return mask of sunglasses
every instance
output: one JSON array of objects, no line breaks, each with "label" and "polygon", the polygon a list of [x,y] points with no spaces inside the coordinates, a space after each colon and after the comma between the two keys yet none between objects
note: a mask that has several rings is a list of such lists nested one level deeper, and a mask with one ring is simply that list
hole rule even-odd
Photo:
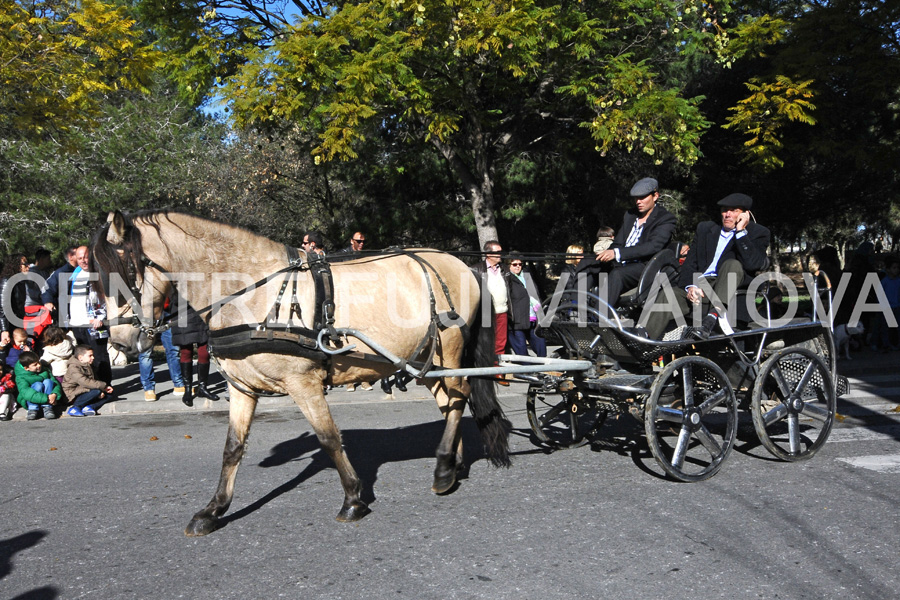
[{"label": "sunglasses", "polygon": [[518,262],[514,262],[509,265],[512,267],[522,267],[523,265],[523,263]]},{"label": "sunglasses", "polygon": [[352,239],[353,242],[360,243],[365,243],[366,240],[354,239]]}]

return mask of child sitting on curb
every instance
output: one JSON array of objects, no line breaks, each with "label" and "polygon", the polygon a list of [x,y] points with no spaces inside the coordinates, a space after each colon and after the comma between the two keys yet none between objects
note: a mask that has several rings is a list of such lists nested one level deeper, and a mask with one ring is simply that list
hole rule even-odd
[{"label": "child sitting on curb", "polygon": [[41,360],[49,365],[52,374],[62,385],[67,370],[68,360],[72,356],[73,348],[73,344],[71,340],[61,328],[52,326],[45,329],[42,336],[43,350]]},{"label": "child sitting on curb", "polygon": [[88,345],[75,345],[72,356],[68,361],[63,387],[67,397],[73,403],[65,414],[76,417],[96,415],[99,408],[109,400],[109,396],[113,391],[113,387],[103,381],[96,378],[91,364],[94,358],[94,352]]},{"label": "child sitting on curb", "polygon": [[19,355],[19,359],[15,366],[15,378],[18,391],[17,401],[24,408],[28,408],[27,420],[36,420],[42,411],[45,419],[57,419],[53,404],[57,403],[61,395],[60,385],[53,377],[48,369],[42,365],[36,353],[27,350]]},{"label": "child sitting on curb", "polygon": [[3,362],[0,366],[3,370],[0,374],[0,421],[9,421],[12,417],[15,402],[14,398],[15,394],[15,383],[12,370]]}]

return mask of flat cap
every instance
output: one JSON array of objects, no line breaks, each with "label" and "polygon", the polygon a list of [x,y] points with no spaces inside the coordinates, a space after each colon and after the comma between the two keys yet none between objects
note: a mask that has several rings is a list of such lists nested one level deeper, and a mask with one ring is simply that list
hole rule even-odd
[{"label": "flat cap", "polygon": [[740,208],[746,210],[751,210],[753,202],[752,198],[745,194],[739,193],[732,193],[720,200],[717,204],[721,207],[731,207]]},{"label": "flat cap", "polygon": [[658,190],[658,184],[657,180],[649,177],[638,180],[630,190],[630,195],[633,197],[640,198],[655,192]]}]

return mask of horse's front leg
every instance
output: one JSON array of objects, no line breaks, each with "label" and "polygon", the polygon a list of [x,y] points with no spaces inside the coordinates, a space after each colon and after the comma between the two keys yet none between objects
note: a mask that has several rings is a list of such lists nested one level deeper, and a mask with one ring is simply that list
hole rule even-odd
[{"label": "horse's front leg", "polygon": [[371,512],[367,504],[361,500],[362,485],[344,450],[341,434],[335,423],[323,393],[322,377],[311,373],[288,382],[288,392],[310,423],[322,447],[332,460],[339,474],[345,497],[342,507],[336,518],[338,521],[345,522],[357,521]]},{"label": "horse's front leg", "polygon": [[437,460],[433,480],[432,491],[438,494],[442,494],[451,490],[458,479],[465,472],[460,424],[466,401],[467,383],[461,378],[448,378],[443,380],[438,379],[431,386],[431,390],[446,421],[445,430],[436,453]]},{"label": "horse's front leg", "polygon": [[195,514],[185,530],[186,536],[200,536],[210,534],[218,528],[218,519],[228,510],[233,498],[235,477],[245,451],[250,427],[257,404],[257,398],[244,394],[229,385],[230,406],[229,427],[223,457],[222,468],[218,487],[212,499],[206,507]]}]

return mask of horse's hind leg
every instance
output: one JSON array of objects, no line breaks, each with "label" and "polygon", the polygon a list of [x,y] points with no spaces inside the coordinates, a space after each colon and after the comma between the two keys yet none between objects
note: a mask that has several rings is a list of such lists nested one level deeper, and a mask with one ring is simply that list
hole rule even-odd
[{"label": "horse's hind leg", "polygon": [[437,460],[433,480],[432,491],[438,494],[446,493],[454,486],[461,471],[465,469],[460,428],[461,419],[465,405],[468,388],[467,383],[460,378],[436,379],[430,388],[446,421],[445,430],[436,453]]},{"label": "horse's hind leg", "polygon": [[315,432],[322,447],[332,460],[339,474],[345,497],[342,507],[336,518],[338,521],[345,522],[357,521],[371,512],[367,504],[360,499],[362,485],[344,450],[341,434],[334,421],[324,396],[321,379],[304,376],[299,380],[291,381],[287,386],[290,395],[306,417]]},{"label": "horse's hind leg", "polygon": [[229,409],[229,426],[223,458],[222,468],[218,487],[212,499],[206,507],[195,514],[185,530],[186,536],[200,536],[209,534],[218,528],[218,519],[228,510],[233,498],[235,480],[237,471],[245,450],[250,427],[258,400],[241,392],[229,385],[230,404]]}]

